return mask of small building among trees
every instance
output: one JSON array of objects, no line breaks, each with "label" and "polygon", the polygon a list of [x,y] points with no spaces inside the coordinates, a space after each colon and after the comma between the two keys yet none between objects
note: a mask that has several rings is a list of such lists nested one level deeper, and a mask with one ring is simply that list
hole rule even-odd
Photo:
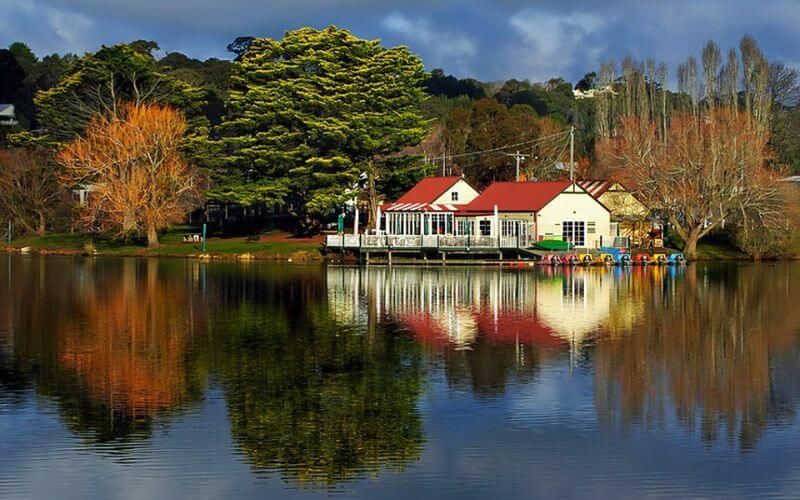
[{"label": "small building among trees", "polygon": [[610,236],[614,238],[629,238],[630,243],[637,247],[643,243],[652,229],[653,224],[649,219],[651,212],[646,205],[637,198],[619,182],[608,180],[580,180],[578,185],[609,209],[611,214]]},{"label": "small building among trees", "polygon": [[432,177],[423,179],[395,202],[383,205],[380,209],[384,215],[378,217],[379,221],[377,228],[379,232],[384,228],[386,235],[414,235],[459,234],[455,225],[455,213],[479,196],[479,192],[461,177],[453,176],[451,177]]},{"label": "small building among trees", "polygon": [[566,180],[543,182],[497,182],[492,184],[478,197],[457,214],[457,227],[470,235],[515,238],[521,246],[529,246],[538,241],[552,239],[568,241],[577,248],[596,248],[612,244],[611,231],[611,211],[576,183]]},{"label": "small building among trees", "polygon": [[16,117],[14,105],[10,104],[0,104],[0,126],[15,126],[19,124],[19,123]]},{"label": "small building among trees", "polygon": [[509,241],[513,240],[514,247],[528,247],[543,239],[558,239],[570,242],[578,248],[596,248],[614,243],[611,227],[611,211],[595,197],[577,183],[566,180],[543,182],[495,182],[480,194],[461,177],[433,177],[424,179],[395,202],[381,206],[383,222],[377,226],[378,232],[390,236],[446,235],[451,236],[471,236],[475,242],[482,238]]}]

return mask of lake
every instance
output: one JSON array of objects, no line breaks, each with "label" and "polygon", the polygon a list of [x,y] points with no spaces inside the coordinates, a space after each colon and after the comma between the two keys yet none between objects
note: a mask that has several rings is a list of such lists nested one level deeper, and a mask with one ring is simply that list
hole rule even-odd
[{"label": "lake", "polygon": [[336,267],[157,259],[72,258],[0,255],[0,498],[318,498],[329,496],[368,498],[532,498],[737,496],[796,497],[800,488],[800,264],[693,264],[684,268],[625,268]]}]

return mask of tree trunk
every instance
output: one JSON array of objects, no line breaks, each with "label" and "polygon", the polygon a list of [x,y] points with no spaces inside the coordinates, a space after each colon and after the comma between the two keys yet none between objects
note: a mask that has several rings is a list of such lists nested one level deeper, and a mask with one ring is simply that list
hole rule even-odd
[{"label": "tree trunk", "polygon": [[147,230],[147,240],[149,248],[157,247],[159,244],[158,237],[158,233],[154,225],[148,223]]},{"label": "tree trunk", "polygon": [[126,233],[126,238],[128,237],[127,233],[130,233],[136,230],[136,215],[133,209],[129,208],[125,213],[123,218],[122,225],[122,229],[123,233]]},{"label": "tree trunk", "polygon": [[688,231],[685,238],[683,251],[684,257],[688,260],[695,260],[697,257],[697,245],[700,238],[700,225]]},{"label": "tree trunk", "polygon": [[44,213],[40,212],[38,213],[39,219],[39,223],[37,231],[38,236],[43,236],[45,235],[46,227],[46,218]]},{"label": "tree trunk", "polygon": [[376,179],[374,163],[370,160],[368,167],[368,207],[370,216],[369,217],[368,229],[373,230],[377,228],[378,197],[376,189]]}]

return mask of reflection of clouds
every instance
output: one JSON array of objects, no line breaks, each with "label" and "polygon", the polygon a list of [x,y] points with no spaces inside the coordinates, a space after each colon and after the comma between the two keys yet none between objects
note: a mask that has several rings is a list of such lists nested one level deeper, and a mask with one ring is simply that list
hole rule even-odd
[{"label": "reflection of clouds", "polygon": [[509,392],[509,422],[523,428],[555,426],[586,430],[597,428],[596,410],[593,403],[591,378],[582,373],[576,375],[571,368],[565,364],[548,366],[545,376],[540,376],[535,384],[518,385],[513,392]]}]

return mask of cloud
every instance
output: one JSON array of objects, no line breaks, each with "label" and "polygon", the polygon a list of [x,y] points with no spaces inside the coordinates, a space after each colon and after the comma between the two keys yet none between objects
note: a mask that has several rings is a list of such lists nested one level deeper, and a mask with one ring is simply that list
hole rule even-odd
[{"label": "cloud", "polygon": [[381,26],[389,32],[399,35],[424,54],[426,64],[429,68],[438,67],[447,67],[450,72],[463,73],[468,71],[478,53],[476,42],[470,37],[462,33],[442,30],[434,28],[430,20],[426,18],[411,19],[402,14],[394,12],[388,15],[381,22]]},{"label": "cloud", "polygon": [[508,24],[518,38],[512,41],[507,50],[511,57],[508,63],[518,65],[531,79],[539,81],[558,76],[570,76],[574,65],[597,65],[599,56],[603,53],[605,47],[600,36],[594,36],[607,27],[607,23],[604,18],[596,14],[586,13],[575,13],[557,14],[529,9],[525,9],[515,13],[509,17]]},{"label": "cloud", "polygon": [[349,29],[362,38],[381,38],[387,46],[403,43],[422,56],[427,68],[441,67],[449,73],[489,80],[516,78],[545,80],[559,75],[574,81],[609,58],[620,59],[626,55],[665,61],[672,70],[689,55],[698,53],[706,39],[715,38],[724,48],[735,46],[744,32],[754,34],[769,57],[789,62],[797,60],[796,47],[800,46],[800,3],[796,0],[674,0],[667,2],[624,0],[603,3],[592,0],[551,1],[543,0],[403,0],[273,0],[259,2],[247,0],[0,0],[0,47],[19,40],[29,44],[37,53],[94,51],[101,45],[143,38],[157,41],[165,52],[180,51],[194,57],[229,57],[224,48],[234,37],[245,35],[279,37],[286,31],[303,26],[322,27],[332,24]]},{"label": "cloud", "polygon": [[62,41],[65,46],[81,47],[86,49],[93,44],[86,38],[93,26],[92,20],[81,14],[68,12],[57,9],[47,9],[43,13],[48,25],[54,34]]},{"label": "cloud", "polygon": [[56,52],[81,52],[92,49],[96,46],[93,24],[90,18],[78,12],[51,6],[36,0],[8,0],[0,6],[0,46],[6,46],[15,41],[24,41],[36,52],[40,54]]}]

